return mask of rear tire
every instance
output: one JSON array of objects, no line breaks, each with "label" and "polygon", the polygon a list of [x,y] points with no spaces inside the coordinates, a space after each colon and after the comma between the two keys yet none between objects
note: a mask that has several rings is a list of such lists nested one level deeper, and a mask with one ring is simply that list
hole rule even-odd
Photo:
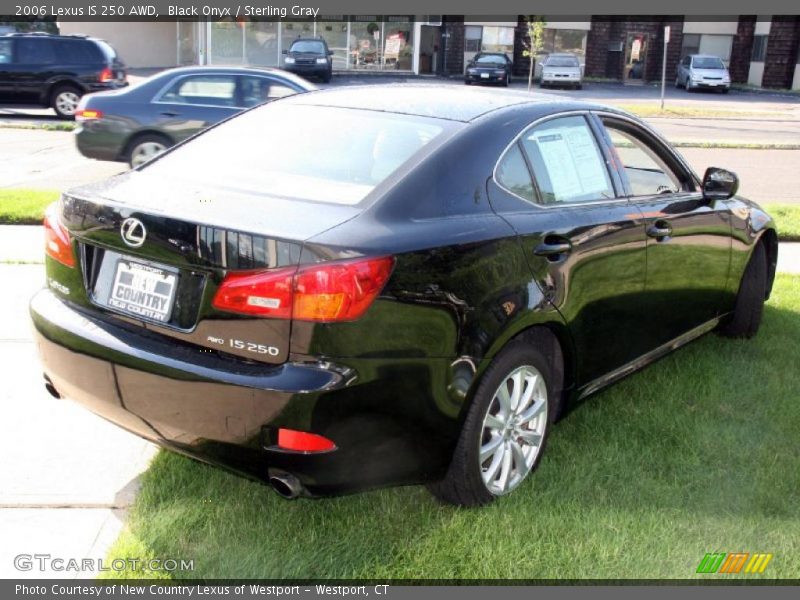
[{"label": "rear tire", "polygon": [[734,310],[729,320],[720,327],[720,333],[726,337],[743,338],[753,338],[758,331],[761,322],[766,295],[767,283],[767,255],[763,243],[759,242],[754,249],[742,278],[736,300]]},{"label": "rear tire", "polygon": [[164,136],[156,134],[145,134],[135,138],[129,143],[126,155],[127,161],[130,167],[134,168],[148,161],[173,145],[171,141]]},{"label": "rear tire", "polygon": [[54,88],[51,94],[51,106],[54,110],[60,119],[69,120],[73,119],[81,97],[83,94],[75,85],[63,84]]},{"label": "rear tire", "polygon": [[[459,506],[473,507],[487,504],[517,488],[528,475],[535,470],[544,451],[550,427],[557,413],[551,364],[536,347],[519,340],[510,343],[494,360],[484,374],[468,410],[452,460],[444,479],[428,485],[429,491],[441,501]],[[505,406],[501,398],[505,394]]]}]

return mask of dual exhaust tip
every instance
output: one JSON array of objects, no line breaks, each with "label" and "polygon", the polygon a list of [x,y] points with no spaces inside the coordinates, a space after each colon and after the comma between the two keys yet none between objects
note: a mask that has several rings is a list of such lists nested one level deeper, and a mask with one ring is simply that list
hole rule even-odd
[{"label": "dual exhaust tip", "polygon": [[290,500],[295,499],[304,493],[304,489],[297,477],[288,473],[276,473],[269,476],[269,483],[275,492],[284,499]]}]

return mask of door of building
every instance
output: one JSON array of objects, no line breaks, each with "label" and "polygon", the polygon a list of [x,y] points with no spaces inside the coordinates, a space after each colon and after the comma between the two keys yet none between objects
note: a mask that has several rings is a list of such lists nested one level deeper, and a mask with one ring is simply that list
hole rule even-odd
[{"label": "door of building", "polygon": [[623,76],[623,82],[633,84],[642,84],[646,79],[646,60],[648,48],[648,35],[643,33],[628,33],[626,38],[625,51],[625,58]]}]

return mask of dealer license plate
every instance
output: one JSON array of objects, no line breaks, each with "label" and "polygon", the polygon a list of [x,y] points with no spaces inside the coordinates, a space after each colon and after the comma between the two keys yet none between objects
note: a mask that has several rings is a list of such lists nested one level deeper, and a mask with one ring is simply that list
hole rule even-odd
[{"label": "dealer license plate", "polygon": [[160,268],[122,259],[118,261],[112,289],[107,301],[109,306],[129,314],[165,323],[170,318],[174,302],[177,282],[177,274]]}]

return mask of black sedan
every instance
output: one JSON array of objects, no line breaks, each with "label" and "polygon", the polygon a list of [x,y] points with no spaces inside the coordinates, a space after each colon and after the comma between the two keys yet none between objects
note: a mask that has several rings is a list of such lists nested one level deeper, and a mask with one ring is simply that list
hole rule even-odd
[{"label": "black sedan", "polygon": [[467,65],[465,72],[465,84],[470,85],[474,83],[489,83],[500,84],[506,87],[510,84],[512,73],[512,60],[504,53],[478,53]]},{"label": "black sedan", "polygon": [[167,70],[138,85],[117,91],[83,96],[75,114],[79,126],[76,131],[77,146],[81,154],[93,159],[128,162],[131,167],[136,167],[166,149],[205,128],[250,107],[285,96],[317,89],[303,78],[275,69],[223,68],[211,67],[188,67]]},{"label": "black sedan", "polygon": [[140,167],[100,184],[67,192],[46,217],[47,286],[30,304],[46,385],[54,396],[71,398],[122,427],[179,452],[266,481],[285,497],[328,495],[383,485],[425,482],[438,498],[461,505],[482,505],[517,488],[539,463],[553,424],[571,404],[712,330],[735,338],[755,336],[773,282],[778,248],[774,222],[758,205],[736,196],[736,175],[711,167],[701,181],[678,153],[641,121],[617,109],[521,94],[427,86],[371,86],[314,92],[285,98],[239,115]]}]

